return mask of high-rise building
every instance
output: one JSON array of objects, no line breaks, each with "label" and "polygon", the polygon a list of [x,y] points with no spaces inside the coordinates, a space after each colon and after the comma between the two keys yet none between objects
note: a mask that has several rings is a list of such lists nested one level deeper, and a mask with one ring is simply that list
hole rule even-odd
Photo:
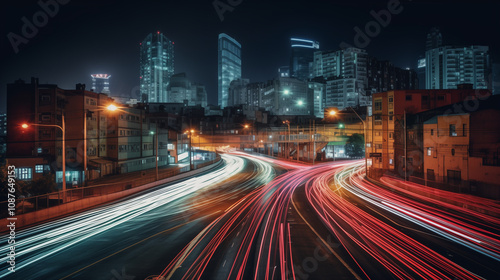
[{"label": "high-rise building", "polygon": [[185,103],[189,106],[193,106],[200,105],[203,107],[207,107],[207,94],[204,85],[193,83],[188,79],[186,73],[181,73],[171,76],[170,83],[168,89],[168,99],[170,103]]},{"label": "high-rise building", "polygon": [[493,94],[498,95],[496,94],[500,94],[500,64],[498,63],[496,63],[492,65],[492,72],[491,87],[493,91]]},{"label": "high-rise building", "polygon": [[278,68],[278,76],[281,77],[290,77],[290,67],[288,66],[282,66]]},{"label": "high-rise building", "polygon": [[174,43],[158,31],[158,32],[149,34],[141,44],[140,51],[140,83],[141,101],[149,103],[152,102],[169,102],[167,94],[167,89],[169,85],[170,78],[174,73]]},{"label": "high-rise building", "polygon": [[418,84],[418,88],[421,89],[425,89],[426,87],[425,75],[426,69],[426,60],[424,56],[422,56],[418,59],[417,64],[417,68]]},{"label": "high-rise building", "polygon": [[474,89],[488,89],[488,78],[490,66],[489,51],[488,46],[469,46],[465,47],[445,46],[432,49],[426,51],[426,89],[456,89],[459,84],[472,84]]},{"label": "high-rise building", "polygon": [[354,48],[348,48],[343,50],[331,51],[318,51],[314,53],[313,74],[316,77],[324,77],[327,81],[325,96],[325,107],[336,107],[340,109],[359,105],[364,106],[368,106],[370,101],[369,95],[365,91],[368,85],[367,74],[367,62],[368,56],[365,50]]},{"label": "high-rise building", "polygon": [[290,38],[291,48],[291,53],[289,73],[290,77],[296,78],[300,80],[305,80],[313,78],[312,69],[313,62],[314,58],[314,52],[319,50],[319,42],[305,39],[295,38]]},{"label": "high-rise building", "polygon": [[418,79],[417,74],[414,70],[408,69],[403,69],[395,66],[389,61],[381,61],[373,57],[369,57],[367,65],[368,73],[368,90],[371,91],[371,94],[393,90],[409,90],[418,89]]},{"label": "high-rise building", "polygon": [[109,84],[109,80],[112,76],[108,74],[91,74],[92,80],[92,91],[96,92],[97,93],[104,93],[108,94],[110,93]]},{"label": "high-rise building", "polygon": [[248,95],[247,85],[250,83],[249,79],[238,79],[232,81],[228,90],[228,106],[231,106],[243,104],[248,104],[249,100]]},{"label": "high-rise building", "polygon": [[324,101],[326,89],[326,82],[322,77],[318,77],[318,78],[313,79],[308,82],[308,87],[312,90],[313,98],[313,115],[317,117],[318,118],[324,118]]},{"label": "high-rise building", "polygon": [[426,51],[429,50],[442,46],[442,35],[437,27],[433,27],[427,35],[426,46]]},{"label": "high-rise building", "polygon": [[275,115],[312,115],[314,106],[313,100],[313,90],[308,87],[307,81],[303,81],[295,78],[285,78],[279,77],[263,85],[261,90],[259,106],[272,113]]},{"label": "high-rise building", "polygon": [[218,37],[218,103],[221,109],[228,106],[228,91],[231,81],[241,78],[241,44],[225,33],[221,33]]}]

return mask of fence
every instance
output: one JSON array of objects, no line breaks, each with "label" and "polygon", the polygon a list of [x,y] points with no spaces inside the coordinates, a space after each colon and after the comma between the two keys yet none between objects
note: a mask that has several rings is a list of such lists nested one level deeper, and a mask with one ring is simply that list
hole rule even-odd
[{"label": "fence", "polygon": [[[156,173],[146,175],[142,175],[140,178],[125,182],[105,184],[65,190],[67,200],[63,203],[64,192],[62,191],[36,196],[24,198],[17,198],[16,203],[16,209],[15,214],[18,215],[36,211],[83,199],[84,198],[101,196],[126,190],[141,186],[156,181]],[[189,171],[189,166],[185,166],[185,167],[164,172],[158,174],[158,179],[160,180],[178,175],[185,172]],[[0,202],[0,219],[7,218],[8,216],[8,201]],[[205,167],[217,162],[221,159],[219,154],[215,159],[196,165],[194,169]]]}]

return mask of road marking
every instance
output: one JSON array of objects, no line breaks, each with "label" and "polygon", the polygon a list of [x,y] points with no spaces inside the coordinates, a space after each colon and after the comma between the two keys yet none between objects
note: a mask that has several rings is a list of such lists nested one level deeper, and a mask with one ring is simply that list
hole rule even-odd
[{"label": "road marking", "polygon": [[[165,230],[157,233],[124,248],[99,260],[84,267],[70,274],[59,279],[60,280],[66,279],[90,267],[111,257],[131,248],[152,238],[176,229],[185,225],[193,222],[199,220],[199,219],[196,220],[190,221]],[[200,219],[210,216],[218,212],[215,212],[215,213],[205,216],[201,218]]]},{"label": "road marking", "polygon": [[345,262],[341,256],[337,254],[321,236],[314,229],[306,220],[298,210],[298,209],[293,199],[293,194],[291,199],[292,203],[292,204],[296,211],[302,219],[322,242],[327,248],[336,258],[340,260],[343,265],[351,272],[356,279],[361,280],[362,278]]},{"label": "road marking", "polygon": [[226,260],[225,258],[223,265],[223,268],[224,266],[225,268]]}]

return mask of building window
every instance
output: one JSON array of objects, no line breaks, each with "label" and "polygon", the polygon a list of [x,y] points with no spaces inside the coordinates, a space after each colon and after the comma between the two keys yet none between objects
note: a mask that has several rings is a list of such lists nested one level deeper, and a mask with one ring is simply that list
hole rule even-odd
[{"label": "building window", "polygon": [[22,167],[24,168],[16,168],[16,178],[19,180],[32,180],[32,168],[26,167]]},{"label": "building window", "polygon": [[393,102],[393,97],[389,97],[389,102]]},{"label": "building window", "polygon": [[465,124],[463,124],[463,136],[466,137],[467,135],[467,125]]},{"label": "building window", "polygon": [[454,156],[455,156],[455,149],[451,149],[451,155]]},{"label": "building window", "polygon": [[412,99],[412,95],[406,95],[405,98],[406,101],[411,101]]},{"label": "building window", "polygon": [[449,136],[453,136],[453,137],[457,136],[456,130],[456,126],[454,124],[450,124],[449,127]]},{"label": "building window", "polygon": [[44,169],[49,169],[44,167],[46,166],[44,165],[37,164],[36,166],[35,164],[35,173],[43,173],[44,171]]},{"label": "building window", "polygon": [[427,149],[427,154],[428,156],[432,156],[432,149],[433,148],[429,147]]},{"label": "building window", "polygon": [[434,129],[431,129],[430,132],[431,136],[434,135]]},{"label": "building window", "polygon": [[381,111],[382,109],[382,101],[380,100],[375,100],[375,106],[374,110],[377,111]]},{"label": "building window", "polygon": [[41,95],[40,96],[40,105],[46,105],[50,104],[51,96],[48,94],[43,94]]},{"label": "building window", "polygon": [[393,132],[389,132],[389,139],[393,139]]},{"label": "building window", "polygon": [[443,95],[438,95],[437,100],[440,101],[444,101],[445,100],[445,96]]}]

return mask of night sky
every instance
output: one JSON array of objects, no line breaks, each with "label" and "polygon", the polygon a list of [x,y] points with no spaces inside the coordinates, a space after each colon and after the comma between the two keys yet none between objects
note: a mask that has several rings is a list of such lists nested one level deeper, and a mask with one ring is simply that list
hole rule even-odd
[{"label": "night sky", "polygon": [[[38,33],[25,44],[19,45],[19,51],[16,55],[7,36],[10,32],[20,35],[23,24],[21,18],[25,17],[32,22],[33,15],[42,9],[35,1],[7,1],[3,3],[1,21],[0,113],[5,111],[6,84],[20,78],[28,82],[32,76],[39,77],[41,83],[52,83],[66,89],[73,89],[76,83],[85,83],[89,90],[91,85],[90,73],[111,73],[111,95],[138,97],[139,73],[139,44],[149,33],[159,31],[175,43],[175,73],[186,72],[191,81],[207,85],[209,103],[217,104],[217,36],[223,31],[242,43],[242,75],[253,82],[269,80],[276,76],[278,66],[289,65],[289,38],[294,35],[319,41],[321,50],[337,49],[342,41],[352,44],[355,33],[353,28],[357,26],[363,29],[367,22],[373,20],[370,11],[386,10],[388,1],[315,1],[275,1],[243,0],[231,12],[224,12],[224,21],[220,20],[211,0],[120,1],[70,0],[66,5],[59,5],[59,12],[53,17],[49,17],[47,24],[39,28]],[[415,68],[418,57],[424,53],[426,34],[432,26],[440,27],[445,45],[488,45],[495,61],[499,62],[500,36],[500,4],[497,0],[491,1],[415,1],[401,0],[403,11],[397,15],[393,15],[390,24],[381,31],[366,48],[369,54],[381,59],[391,60],[397,66]]]}]

